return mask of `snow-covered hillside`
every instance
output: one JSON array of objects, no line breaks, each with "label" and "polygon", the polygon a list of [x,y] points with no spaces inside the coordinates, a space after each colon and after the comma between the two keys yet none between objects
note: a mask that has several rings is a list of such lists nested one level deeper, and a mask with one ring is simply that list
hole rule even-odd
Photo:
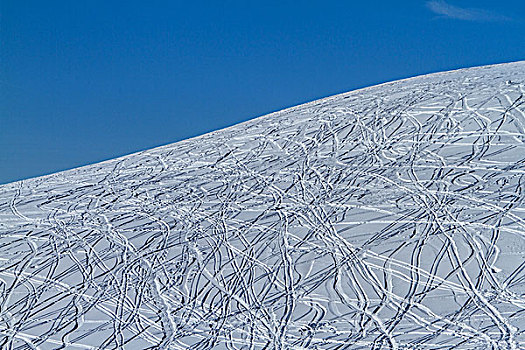
[{"label": "snow-covered hillside", "polygon": [[385,84],[314,101],[192,139],[77,169],[0,186],[0,348],[5,349],[146,349],[380,349],[525,349],[525,61],[428,75]]}]

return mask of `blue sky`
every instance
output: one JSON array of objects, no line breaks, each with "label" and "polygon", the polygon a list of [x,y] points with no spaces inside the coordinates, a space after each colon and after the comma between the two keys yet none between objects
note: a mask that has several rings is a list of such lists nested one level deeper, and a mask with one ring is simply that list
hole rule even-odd
[{"label": "blue sky", "polygon": [[199,2],[175,1],[36,1],[2,0],[0,24],[1,45],[0,78],[0,183],[42,175],[107,159],[194,136],[304,102],[374,84],[420,74],[464,67],[521,60],[525,59],[525,1],[344,1],[203,1]]}]

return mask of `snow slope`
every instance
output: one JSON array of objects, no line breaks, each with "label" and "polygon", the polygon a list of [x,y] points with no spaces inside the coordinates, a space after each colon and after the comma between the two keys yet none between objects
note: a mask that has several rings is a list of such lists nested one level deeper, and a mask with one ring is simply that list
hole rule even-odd
[{"label": "snow slope", "polygon": [[428,75],[362,89],[308,103],[188,140],[77,169],[0,186],[0,347],[4,349],[160,349],[389,349],[525,349],[525,61]]}]

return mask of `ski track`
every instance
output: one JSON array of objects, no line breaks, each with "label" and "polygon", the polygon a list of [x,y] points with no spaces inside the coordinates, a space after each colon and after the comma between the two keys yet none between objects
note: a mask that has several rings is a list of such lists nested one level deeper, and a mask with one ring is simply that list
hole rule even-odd
[{"label": "ski track", "polygon": [[0,186],[0,348],[5,349],[517,349],[525,349],[525,61],[433,74],[375,86],[311,102],[192,139],[81,168]]}]

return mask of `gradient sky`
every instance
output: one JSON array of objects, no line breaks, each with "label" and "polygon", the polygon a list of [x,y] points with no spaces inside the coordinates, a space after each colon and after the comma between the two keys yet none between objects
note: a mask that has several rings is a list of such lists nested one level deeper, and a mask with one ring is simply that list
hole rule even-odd
[{"label": "gradient sky", "polygon": [[194,136],[304,102],[374,84],[431,72],[525,59],[525,0],[489,1],[284,1],[126,1],[40,1],[1,0],[0,31],[1,38],[0,85],[0,184],[92,163]]}]

